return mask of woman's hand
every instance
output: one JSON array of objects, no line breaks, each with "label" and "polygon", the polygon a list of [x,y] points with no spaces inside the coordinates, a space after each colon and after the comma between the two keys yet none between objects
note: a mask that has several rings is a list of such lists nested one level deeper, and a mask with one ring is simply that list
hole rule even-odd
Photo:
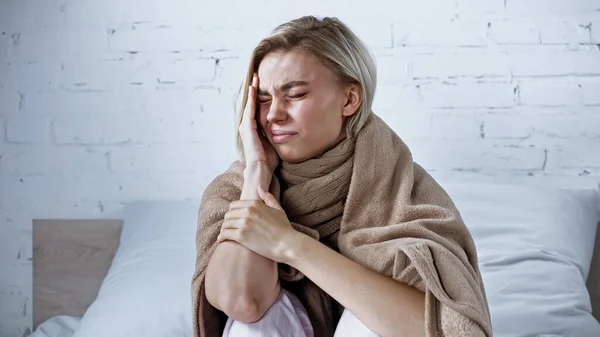
[{"label": "woman's hand", "polygon": [[273,172],[279,163],[279,158],[273,146],[267,140],[264,135],[259,129],[256,116],[257,111],[256,107],[257,97],[257,93],[259,82],[258,76],[255,72],[248,94],[248,99],[243,114],[241,123],[238,130],[242,140],[246,164],[251,163],[259,163],[266,164],[269,169]]},{"label": "woman's hand", "polygon": [[273,195],[265,191],[259,186],[258,191],[261,200],[245,200],[235,201],[230,204],[229,210],[225,216],[220,234],[217,240],[219,243],[227,240],[234,241],[242,245],[260,255],[277,262],[282,262],[293,242],[294,238],[297,233],[290,224],[286,214]]}]

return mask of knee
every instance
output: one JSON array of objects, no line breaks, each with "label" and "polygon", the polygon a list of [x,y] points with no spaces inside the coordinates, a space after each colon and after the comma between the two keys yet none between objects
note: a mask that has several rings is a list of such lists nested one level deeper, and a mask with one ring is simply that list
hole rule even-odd
[{"label": "knee", "polygon": [[281,332],[289,332],[295,336],[313,337],[314,334],[306,311],[298,299],[293,296],[292,294],[282,290],[275,302],[268,306],[267,310],[257,309],[252,302],[238,306],[239,313],[238,318],[230,316],[227,322],[223,336],[262,336],[266,335],[273,336],[281,336]]}]

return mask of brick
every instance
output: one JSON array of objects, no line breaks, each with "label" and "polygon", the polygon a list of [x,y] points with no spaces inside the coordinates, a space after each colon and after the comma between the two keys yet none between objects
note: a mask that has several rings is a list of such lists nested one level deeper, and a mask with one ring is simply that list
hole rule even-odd
[{"label": "brick", "polygon": [[[162,3],[155,1],[142,7],[133,3],[127,2],[121,3],[117,6],[107,6],[102,4],[90,2],[91,3],[84,3],[78,2],[66,3],[61,6],[61,18],[66,26],[97,25],[105,24],[108,22],[133,22],[155,20],[161,11],[166,9],[165,6],[159,6]],[[138,9],[134,12],[134,8]],[[135,13],[138,15],[133,15]]]},{"label": "brick", "polygon": [[4,337],[16,337],[29,336],[33,330],[31,323],[31,315],[24,316],[18,313],[16,314],[7,315],[4,317],[0,317],[0,334]]},{"label": "brick", "polygon": [[[5,118],[0,115],[0,144],[4,143],[6,139],[5,130],[6,130],[5,119]],[[1,160],[2,151],[3,147],[0,147],[0,162],[2,159]]]},{"label": "brick", "polygon": [[204,88],[181,90],[153,89],[137,89],[123,90],[119,92],[87,92],[83,91],[35,92],[24,94],[23,105],[23,111],[27,113],[57,116],[72,115],[83,115],[87,116],[113,114],[123,114],[142,113],[152,115],[158,115],[166,113],[172,113],[177,106],[177,111],[185,111],[185,113],[194,113],[213,108],[222,108],[219,101],[220,97],[218,89]]},{"label": "brick", "polygon": [[541,23],[540,39],[542,44],[590,44],[590,31],[587,26],[590,22],[572,21],[564,21],[546,20]]},{"label": "brick", "polygon": [[[102,171],[97,171],[84,174],[66,174],[61,177],[47,176],[47,180],[54,179],[50,182],[62,181],[63,186],[68,187],[62,189],[55,197],[58,203],[65,205],[70,204],[77,204],[76,208],[85,209],[90,209],[96,212],[106,212],[110,202],[122,199],[125,194],[130,193],[129,189],[131,185],[140,180],[138,177],[117,175]],[[143,184],[136,184],[136,187],[140,189],[139,193],[149,193],[147,197],[157,196],[157,193],[151,194],[151,184],[144,188]],[[32,184],[31,178],[27,180]],[[70,210],[68,214],[72,214]]]},{"label": "brick", "polygon": [[588,80],[580,80],[581,92],[581,100],[582,104],[587,105],[600,105],[600,80],[596,79],[590,79]]},{"label": "brick", "polygon": [[140,118],[133,118],[127,115],[123,116],[104,114],[105,115],[79,116],[71,116],[67,119],[58,119],[53,121],[52,125],[53,135],[57,144],[62,145],[66,144],[73,145],[92,145],[97,144],[106,145],[136,143],[142,142],[142,133],[147,131],[146,126],[139,123],[144,121]]},{"label": "brick", "polygon": [[420,22],[410,25],[408,35],[406,33],[406,27],[401,25],[394,25],[394,45],[421,46],[455,46],[459,47],[476,46],[485,46],[487,43],[487,23],[483,22],[466,22],[456,21],[451,23],[431,22]]},{"label": "brick", "polygon": [[[0,261],[0,268],[4,271],[0,276],[0,291],[4,290],[7,291],[15,290],[23,292],[32,288],[33,282],[31,272],[32,264],[31,254],[29,254],[29,258],[25,260],[16,260],[8,262]],[[22,236],[26,235],[28,240],[31,241],[32,235],[30,230],[28,234],[24,234],[28,231],[20,231],[24,233],[17,238],[10,236],[5,236],[11,239],[15,239],[22,240]],[[23,314],[23,306],[20,306],[21,312]],[[31,308],[24,309],[29,313]],[[2,312],[0,309],[0,316],[2,316]],[[6,308],[10,310],[10,309],[7,305]]]},{"label": "brick", "polygon": [[38,91],[49,91],[57,88],[56,79],[59,78],[60,70],[60,62],[30,62],[19,59],[8,63],[0,63],[0,85],[10,90],[27,94]]},{"label": "brick", "polygon": [[[9,54],[9,47],[11,43],[10,34],[8,34],[5,29],[4,31],[0,25],[0,60],[4,60],[2,61],[8,60]],[[0,23],[1,21],[1,15],[0,13]],[[2,12],[1,8],[0,12]]]},{"label": "brick", "polygon": [[562,169],[577,168],[600,168],[600,155],[593,155],[596,154],[600,154],[600,139],[570,139],[569,141],[556,146],[553,150],[557,158],[557,167]]},{"label": "brick", "polygon": [[64,145],[107,145],[130,144],[179,143],[191,143],[195,142],[206,143],[231,140],[234,134],[234,113],[224,115],[216,113],[182,113],[176,114],[164,113],[160,115],[146,115],[142,114],[125,116],[115,115],[108,115],[85,117],[72,117],[55,120],[53,124],[53,132],[57,144]]},{"label": "brick", "polygon": [[392,25],[392,41],[394,46],[406,46],[409,40],[410,35],[411,31],[411,24],[406,22],[394,22]]},{"label": "brick", "polygon": [[71,216],[83,216],[87,214],[80,210],[87,205],[93,205],[87,209],[97,209],[99,200],[106,206],[107,202],[119,200],[122,194],[125,182],[136,182],[136,177],[124,177],[100,171],[80,172],[67,171],[63,173],[48,171],[42,174],[28,175],[14,172],[4,175],[0,180],[10,191],[5,193],[0,191],[4,207],[11,209],[11,219],[15,226],[24,224],[25,216],[29,217],[26,223],[29,227],[31,218],[54,217],[60,217],[67,213]]},{"label": "brick", "polygon": [[414,154],[415,161],[421,164],[427,169],[464,170],[509,170],[513,171],[524,170],[538,170],[542,168],[545,160],[545,152],[542,148],[528,147],[508,147],[496,146],[489,142],[479,141],[475,142],[468,140],[460,141],[459,140],[442,142],[436,141],[418,141],[410,146]]},{"label": "brick", "polygon": [[490,0],[486,1],[470,0],[461,0],[456,3],[457,8],[456,11],[457,15],[461,18],[467,18],[480,19],[482,16],[503,15],[505,9],[504,4],[504,0]]},{"label": "brick", "polygon": [[27,294],[24,290],[16,287],[16,283],[11,287],[7,287],[8,289],[4,288],[0,289],[0,316],[3,316],[9,313],[12,313],[15,308],[20,308],[21,312],[24,310],[27,310],[26,306],[31,304],[31,294]]},{"label": "brick", "polygon": [[[4,265],[8,264],[26,262],[32,257],[31,253],[32,249],[31,244],[31,231],[3,228],[3,238],[11,238],[8,240],[3,240],[3,244],[0,247],[0,265]],[[0,284],[6,284],[6,282],[3,283],[0,279]]]},{"label": "brick", "polygon": [[162,63],[157,67],[158,75],[158,81],[161,83],[173,83],[187,88],[214,80],[215,76],[215,60],[211,59],[189,59],[177,60],[167,63]]},{"label": "brick", "polygon": [[8,160],[4,161],[4,156],[1,164],[3,165],[2,169],[12,173],[27,174],[39,174],[54,173],[77,172],[106,171],[107,167],[107,160],[104,152],[100,151],[96,151],[88,148],[67,148],[43,146],[18,146],[18,148],[6,154]]},{"label": "brick", "polygon": [[84,115],[88,116],[99,115],[103,115],[109,113],[130,113],[133,111],[141,111],[147,107],[151,109],[150,103],[155,98],[147,91],[124,90],[120,92],[93,92],[77,91],[71,92],[67,91],[49,92],[28,92],[23,97],[23,111],[28,114],[51,115]]},{"label": "brick", "polygon": [[203,29],[193,26],[164,26],[146,23],[128,25],[116,25],[109,28],[109,50],[114,51],[135,51],[139,52],[158,51],[184,52],[189,51],[209,51],[251,49],[264,37],[269,33],[270,29],[262,27],[229,28]]},{"label": "brick", "polygon": [[[591,42],[596,44],[599,45],[600,45],[600,18],[599,20],[595,20],[591,22]],[[598,47],[599,48],[600,50],[600,47]]]},{"label": "brick", "polygon": [[146,147],[131,147],[127,149],[119,148],[110,151],[110,169],[114,172],[194,172],[200,170],[210,169],[214,167],[225,167],[237,159],[235,152],[235,143],[233,138],[228,145],[206,147],[199,144],[172,145],[168,146],[164,145],[154,145]]},{"label": "brick", "polygon": [[230,50],[234,51],[247,50],[251,50],[256,47],[261,40],[270,34],[273,27],[272,26],[255,26],[236,28],[227,27],[208,30],[203,30],[200,41],[200,50],[205,51],[215,51]]},{"label": "brick", "polygon": [[89,91],[115,91],[123,87],[141,85],[155,87],[158,82],[158,75],[149,68],[151,63],[144,60],[139,60],[134,56],[125,56],[108,60],[86,59],[74,60],[63,65],[60,74],[57,78],[62,88],[70,90]]},{"label": "brick", "polygon": [[[34,214],[27,214],[29,219],[23,217],[20,213],[15,217],[14,212],[21,209],[29,204],[40,203],[47,203],[53,200],[62,187],[62,179],[57,179],[47,178],[41,175],[28,176],[24,173],[12,171],[3,170],[3,174],[0,177],[0,182],[3,187],[0,191],[0,195],[2,202],[2,208],[11,210],[11,227],[15,227],[19,226],[18,230],[22,230],[22,226],[30,226],[31,218]],[[10,158],[13,162],[10,166],[17,166],[16,159]],[[22,222],[27,220],[27,223]],[[7,218],[6,222],[9,222]]]},{"label": "brick", "polygon": [[573,139],[586,137],[593,138],[600,138],[600,115],[597,111],[585,113],[579,109],[577,113],[568,115],[549,115],[541,117],[535,121],[535,132],[550,137],[556,138]]},{"label": "brick", "polygon": [[385,85],[406,82],[411,78],[409,76],[410,62],[407,57],[391,56],[382,56],[376,58],[377,74],[377,85]]},{"label": "brick", "polygon": [[188,174],[184,175],[178,174],[161,174],[153,178],[157,185],[159,190],[162,195],[168,195],[172,198],[196,200],[198,205],[203,192],[206,187],[216,176],[224,172],[228,167],[224,165],[220,165],[205,169],[200,172],[193,174]]},{"label": "brick", "polygon": [[13,114],[17,113],[20,109],[21,105],[21,95],[16,91],[10,88],[0,87],[0,115],[6,115]]},{"label": "brick", "polygon": [[413,85],[382,85],[377,88],[373,104],[373,109],[377,110],[380,109],[391,108],[400,111],[403,109],[411,109],[420,104],[419,90]]},{"label": "brick", "polygon": [[425,130],[425,132],[432,134],[432,137],[440,139],[478,139],[480,133],[479,126],[480,124],[475,114],[437,114],[432,116],[432,124],[430,130]]},{"label": "brick", "polygon": [[441,114],[419,113],[400,113],[395,110],[383,110],[378,113],[386,122],[402,139],[436,139],[440,140],[445,139],[477,139],[479,136],[479,125],[476,114]]},{"label": "brick", "polygon": [[501,138],[526,138],[531,136],[533,132],[532,117],[527,115],[503,114],[488,114],[483,117],[483,121],[484,125],[483,130],[484,134],[484,138],[488,139]]},{"label": "brick", "polygon": [[342,20],[363,42],[368,49],[381,48],[392,48],[393,44],[392,37],[392,24],[380,21],[376,22],[370,22],[366,25],[364,19],[355,21],[351,20]]},{"label": "brick", "polygon": [[512,106],[514,102],[513,93],[514,89],[512,84],[508,83],[438,83],[421,86],[421,91],[423,103],[429,107],[446,108],[486,107],[505,107]]},{"label": "brick", "polygon": [[543,52],[541,50],[524,53],[520,52],[510,53],[510,65],[513,76],[552,76],[575,75],[596,75],[600,74],[600,52],[591,51],[573,52]]},{"label": "brick", "polygon": [[579,104],[580,98],[580,89],[577,84],[572,80],[565,79],[553,80],[547,79],[549,80],[524,81],[519,84],[519,102],[521,105],[536,106],[569,106]]},{"label": "brick", "polygon": [[49,120],[43,117],[20,114],[16,115],[12,115],[7,118],[6,127],[6,138],[7,142],[21,144],[48,144],[50,141],[50,127]]},{"label": "brick", "polygon": [[156,90],[148,92],[141,92],[139,98],[144,105],[144,112],[149,115],[159,115],[170,114],[174,111],[180,111],[187,115],[194,114],[202,112],[207,113],[224,114],[232,113],[231,97],[226,97],[220,93],[219,89],[207,88],[199,88],[192,90]]},{"label": "brick", "polygon": [[249,64],[249,60],[238,58],[226,58],[218,60],[218,65],[216,68],[216,82],[223,86],[233,87],[237,87],[242,84],[247,72]]},{"label": "brick", "polygon": [[522,45],[539,44],[541,43],[540,36],[540,29],[538,25],[529,20],[525,21],[521,20],[503,20],[499,21],[492,21],[490,25],[491,29],[491,39],[498,44],[505,45]]},{"label": "brick", "polygon": [[20,1],[4,1],[0,3],[0,31],[18,31],[32,27],[55,26],[61,23],[62,16],[58,15],[49,15],[49,13],[54,13],[59,11],[59,5],[53,1],[45,1],[38,4],[34,1],[30,0],[24,0]]},{"label": "brick", "polygon": [[561,15],[561,16],[577,14],[588,14],[597,10],[600,9],[600,4],[595,0],[581,0],[576,2],[568,0],[530,0],[526,1],[512,0],[506,0],[506,11],[509,16],[520,15],[531,17],[532,16],[547,16],[555,14]]},{"label": "brick", "polygon": [[215,59],[200,58],[196,55],[165,54],[151,55],[128,54],[117,58],[98,60],[87,60],[76,61],[65,64],[59,78],[62,87],[71,88],[78,90],[84,89],[89,90],[113,90],[129,86],[153,88],[157,86],[165,86],[171,88],[179,88],[188,89],[213,80],[215,76]]},{"label": "brick", "polygon": [[192,115],[179,115],[163,118],[153,118],[147,120],[147,129],[142,139],[146,143],[151,143],[156,142],[161,143],[194,143],[192,142],[211,144],[223,142],[228,143],[235,136],[234,113],[229,113],[225,115],[217,113],[199,113]]},{"label": "brick", "polygon": [[[392,20],[420,20],[443,19],[449,19],[456,10],[456,3],[440,0],[426,0],[417,2],[408,0],[399,0],[379,6],[375,6],[371,3],[365,3],[366,8],[363,13],[369,12],[373,7],[381,9],[381,17]],[[437,10],[432,10],[434,8]]]},{"label": "brick", "polygon": [[592,108],[586,109],[577,108],[570,111],[565,109],[563,113],[547,113],[543,114],[527,113],[501,113],[488,114],[484,116],[484,124],[485,138],[528,138],[532,136],[562,139],[570,139],[587,137],[592,138],[600,136],[600,114]]},{"label": "brick", "polygon": [[70,61],[77,55],[78,58],[87,58],[96,57],[107,52],[108,44],[107,30],[102,26],[97,26],[88,25],[84,26],[80,26],[75,29],[68,27],[47,26],[41,27],[33,27],[27,30],[19,31],[19,36],[18,43],[13,44],[12,50],[13,56],[23,61],[42,63],[47,63],[51,61],[62,61],[67,64]]},{"label": "brick", "polygon": [[413,64],[413,77],[418,78],[447,77],[483,77],[506,76],[510,75],[507,54],[443,54],[437,53],[434,55],[418,55],[414,57]]},{"label": "brick", "polygon": [[199,27],[185,26],[162,26],[150,23],[135,23],[128,25],[114,25],[109,28],[109,49],[113,51],[134,51],[138,52],[159,51],[197,51],[201,50],[201,40],[204,36],[203,32]]}]

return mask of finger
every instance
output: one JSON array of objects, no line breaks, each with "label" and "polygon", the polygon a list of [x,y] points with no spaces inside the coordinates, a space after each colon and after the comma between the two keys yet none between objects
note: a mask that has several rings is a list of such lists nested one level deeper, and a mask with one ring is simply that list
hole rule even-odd
[{"label": "finger", "polygon": [[259,197],[263,200],[266,205],[272,208],[283,210],[279,203],[274,196],[270,193],[266,191],[259,184],[258,189],[258,191]]},{"label": "finger", "polygon": [[247,219],[254,218],[255,213],[251,211],[248,207],[243,207],[239,208],[235,208],[229,211],[225,214],[224,220],[242,219],[246,218]]},{"label": "finger", "polygon": [[234,209],[255,207],[259,205],[261,203],[257,200],[237,200],[232,202],[231,201],[229,209],[230,211]]},{"label": "finger", "polygon": [[255,73],[253,76],[252,82],[248,89],[248,97],[245,108],[244,113],[243,119],[246,123],[250,123],[254,119],[256,108],[257,93],[256,93],[258,82],[258,77]]},{"label": "finger", "polygon": [[219,235],[217,239],[217,243],[220,243],[226,241],[232,241],[239,242],[239,232],[237,229],[227,228],[223,228]]}]

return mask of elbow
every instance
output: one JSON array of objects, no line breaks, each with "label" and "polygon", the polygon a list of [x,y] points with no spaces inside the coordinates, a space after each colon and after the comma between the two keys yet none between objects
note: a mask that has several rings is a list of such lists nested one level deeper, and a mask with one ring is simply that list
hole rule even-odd
[{"label": "elbow", "polygon": [[210,305],[221,311],[233,320],[245,323],[252,323],[258,321],[266,312],[270,306],[260,301],[248,291],[226,291],[214,289],[207,285],[206,290],[206,298]]}]

